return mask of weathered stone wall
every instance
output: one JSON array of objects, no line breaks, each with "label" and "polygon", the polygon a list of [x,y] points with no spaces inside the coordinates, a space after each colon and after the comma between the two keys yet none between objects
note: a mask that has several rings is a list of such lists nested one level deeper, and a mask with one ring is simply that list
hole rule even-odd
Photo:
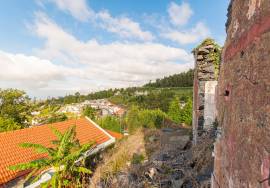
[{"label": "weathered stone wall", "polygon": [[218,121],[222,133],[215,144],[215,167],[213,177],[213,188],[265,188],[270,187],[269,173],[270,167],[270,0],[233,0],[229,8],[227,27],[227,39],[223,51],[222,60],[218,85],[218,106]]},{"label": "weathered stone wall", "polygon": [[194,49],[195,64],[194,79],[193,102],[193,143],[196,144],[199,136],[203,130],[206,130],[211,128],[215,119],[216,110],[215,105],[215,90],[217,83],[217,74],[218,74],[214,55],[220,50],[214,42],[213,40],[207,39],[201,44],[198,48]]}]

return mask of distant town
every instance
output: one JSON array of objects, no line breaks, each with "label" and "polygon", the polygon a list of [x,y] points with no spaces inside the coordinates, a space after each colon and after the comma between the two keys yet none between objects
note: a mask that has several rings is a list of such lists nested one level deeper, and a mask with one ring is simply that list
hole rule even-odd
[{"label": "distant town", "polygon": [[[84,102],[78,103],[69,104],[65,105],[58,110],[57,113],[59,113],[68,114],[69,116],[78,117],[82,116],[85,108],[90,106],[91,108],[95,109],[97,117],[104,117],[108,115],[121,117],[125,114],[125,109],[108,101],[108,99],[98,99],[96,100],[85,100]],[[39,116],[41,112],[39,111],[34,111],[30,113],[34,116],[33,117],[31,124],[33,126],[41,125],[43,120],[40,116]]]}]

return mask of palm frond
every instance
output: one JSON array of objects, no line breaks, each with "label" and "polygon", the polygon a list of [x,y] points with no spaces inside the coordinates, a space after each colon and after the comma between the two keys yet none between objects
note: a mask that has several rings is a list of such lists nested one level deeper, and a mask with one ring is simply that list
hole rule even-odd
[{"label": "palm frond", "polygon": [[91,170],[84,167],[76,167],[78,168],[74,169],[74,171],[85,174],[92,174],[92,171]]},{"label": "palm frond", "polygon": [[35,169],[31,172],[29,173],[25,179],[25,181],[28,181],[33,175],[39,171],[38,167],[37,169]]},{"label": "palm frond", "polygon": [[84,153],[90,149],[93,145],[93,143],[90,143],[82,145],[80,149],[79,150],[72,153],[71,153],[64,158],[63,161],[74,161],[74,162],[79,159],[79,158],[83,156]]},{"label": "palm frond", "polygon": [[48,165],[47,159],[37,159],[39,160],[32,161],[28,163],[23,163],[15,165],[9,167],[10,170],[25,170],[39,168],[43,167]]},{"label": "palm frond", "polygon": [[64,155],[65,154],[69,153],[70,149],[72,148],[72,144],[71,144],[74,140],[75,130],[75,126],[71,126],[64,134],[60,141],[58,148],[57,156],[59,157]]},{"label": "palm frond", "polygon": [[52,155],[54,151],[52,148],[48,148],[40,144],[28,143],[21,143],[20,146],[24,148],[31,148],[35,149],[37,153],[46,153],[50,156],[52,156]]},{"label": "palm frond", "polygon": [[50,126],[50,128],[57,138],[59,140],[61,140],[63,136],[63,135],[59,130],[52,126]]}]

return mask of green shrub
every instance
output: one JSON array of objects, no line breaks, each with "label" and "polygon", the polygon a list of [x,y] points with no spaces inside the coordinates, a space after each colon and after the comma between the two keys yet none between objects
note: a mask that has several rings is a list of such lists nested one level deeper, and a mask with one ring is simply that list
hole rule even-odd
[{"label": "green shrub", "polygon": [[86,106],[88,107],[85,107],[83,111],[83,115],[88,117],[93,120],[95,119],[96,110],[90,106]]},{"label": "green shrub", "polygon": [[145,159],[144,155],[140,154],[134,153],[132,157],[131,163],[134,164],[141,164],[144,160]]},{"label": "green shrub", "polygon": [[138,128],[142,127],[149,128],[159,128],[162,126],[164,119],[168,118],[167,117],[166,113],[158,109],[156,110],[141,109],[141,111],[137,106],[133,106],[129,112],[128,113],[126,118],[126,122],[129,132],[132,133]]},{"label": "green shrub", "polygon": [[181,121],[181,115],[180,117],[181,113],[180,102],[178,98],[176,97],[175,96],[174,100],[172,100],[169,107],[168,114],[169,118],[176,123],[180,123]]},{"label": "green shrub", "polygon": [[135,130],[142,126],[141,121],[140,123],[139,113],[140,111],[138,107],[136,106],[132,106],[130,110],[129,110],[127,115],[126,120],[127,127],[130,133],[134,133]]},{"label": "green shrub", "polygon": [[102,128],[116,132],[122,133],[120,132],[122,132],[121,128],[120,119],[116,117],[112,116],[105,116],[105,117],[98,119],[97,122]]},{"label": "green shrub", "polygon": [[13,130],[15,130],[23,128],[23,126],[19,124],[12,119],[11,118],[7,119],[9,118],[4,118],[0,117],[0,132],[8,131]]},{"label": "green shrub", "polygon": [[163,123],[164,119],[167,117],[165,113],[158,109],[159,110],[141,110],[139,113],[139,119],[143,127],[148,128],[160,128]]}]

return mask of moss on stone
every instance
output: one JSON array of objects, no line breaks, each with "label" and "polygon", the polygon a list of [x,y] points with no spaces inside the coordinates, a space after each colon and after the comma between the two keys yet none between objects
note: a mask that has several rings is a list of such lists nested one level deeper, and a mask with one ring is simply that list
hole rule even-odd
[{"label": "moss on stone", "polygon": [[196,54],[197,54],[197,52],[201,47],[210,46],[208,45],[213,45],[213,49],[211,50],[207,56],[207,58],[213,60],[213,61],[215,68],[215,76],[217,80],[219,74],[219,70],[221,59],[221,54],[222,48],[216,43],[214,39],[210,38],[207,38],[195,48],[193,49],[193,53]]}]

